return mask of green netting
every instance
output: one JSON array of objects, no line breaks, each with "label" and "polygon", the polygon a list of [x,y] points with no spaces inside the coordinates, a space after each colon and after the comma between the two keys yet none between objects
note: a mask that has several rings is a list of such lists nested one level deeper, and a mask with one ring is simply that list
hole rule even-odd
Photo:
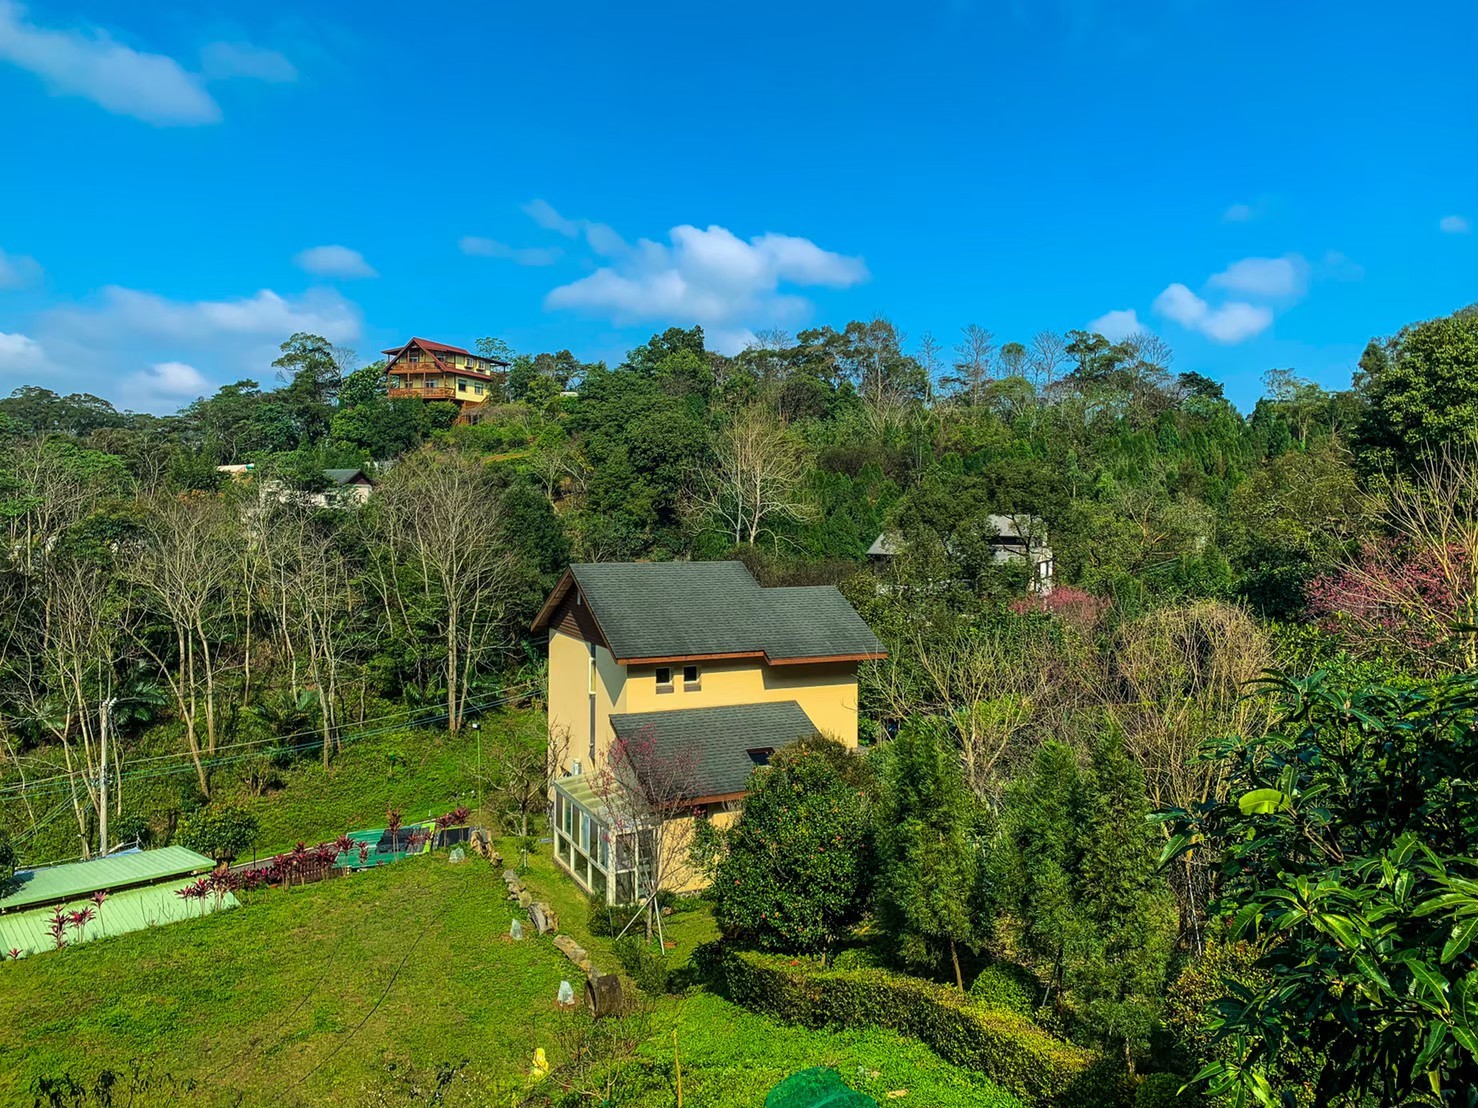
[{"label": "green netting", "polygon": [[767,1096],[764,1108],[868,1108],[878,1108],[877,1100],[848,1088],[834,1069],[816,1067],[797,1072],[776,1085]]},{"label": "green netting", "polygon": [[[193,883],[194,879],[178,880],[122,891],[108,895],[99,908],[90,897],[60,904],[64,912],[92,908],[96,917],[79,931],[68,926],[65,933],[68,945],[194,918],[222,909],[239,906],[236,898],[228,892],[199,899],[179,898],[177,891]],[[0,952],[19,951],[22,956],[32,955],[56,948],[50,930],[53,907],[0,914]]]},{"label": "green netting", "polygon": [[[421,854],[430,852],[435,825],[434,821],[401,824],[400,831],[402,836],[414,830],[426,831],[426,839],[415,851],[399,850],[379,850],[378,845],[385,833],[385,828],[367,829],[350,832],[348,836],[355,844],[349,851],[339,854],[334,865],[351,869],[368,868],[400,860],[412,853]],[[359,846],[362,842],[369,847],[364,862],[359,859]]]}]

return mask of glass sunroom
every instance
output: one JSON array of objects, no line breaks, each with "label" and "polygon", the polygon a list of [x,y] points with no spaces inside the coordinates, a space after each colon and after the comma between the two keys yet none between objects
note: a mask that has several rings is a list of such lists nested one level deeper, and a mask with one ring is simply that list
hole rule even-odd
[{"label": "glass sunroom", "polygon": [[551,833],[554,859],[584,891],[601,895],[608,904],[630,904],[649,895],[656,839],[649,828],[621,827],[622,821],[614,817],[586,775],[576,775],[553,782]]}]

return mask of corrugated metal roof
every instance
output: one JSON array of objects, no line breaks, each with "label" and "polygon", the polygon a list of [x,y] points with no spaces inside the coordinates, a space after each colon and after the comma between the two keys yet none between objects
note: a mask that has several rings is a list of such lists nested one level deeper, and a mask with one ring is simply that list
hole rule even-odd
[{"label": "corrugated metal roof", "polygon": [[[60,904],[64,911],[92,908],[96,917],[79,931],[68,925],[65,932],[67,946],[202,916],[224,908],[238,907],[238,901],[231,893],[213,894],[201,900],[180,898],[176,891],[190,884],[191,880],[176,880],[110,894],[99,909],[89,897]],[[56,949],[49,929],[55,905],[22,912],[0,914],[0,952],[20,951],[22,957]]]},{"label": "corrugated metal roof", "polygon": [[731,654],[761,654],[773,661],[806,658],[885,656],[883,645],[838,590],[831,586],[763,588],[740,561],[712,562],[606,563],[572,565],[570,571],[617,659],[654,659]]},{"label": "corrugated metal roof", "polygon": [[214,868],[214,862],[209,858],[181,846],[170,846],[152,850],[124,852],[90,860],[16,872],[9,891],[0,900],[0,912],[86,896],[98,890],[120,889],[189,874],[208,872]]},{"label": "corrugated metal roof", "polygon": [[659,751],[670,757],[690,754],[692,761],[691,798],[731,795],[747,791],[749,776],[759,763],[748,752],[777,750],[798,740],[818,733],[818,729],[795,700],[757,704],[610,715],[611,723],[617,736],[628,741],[648,733]]}]

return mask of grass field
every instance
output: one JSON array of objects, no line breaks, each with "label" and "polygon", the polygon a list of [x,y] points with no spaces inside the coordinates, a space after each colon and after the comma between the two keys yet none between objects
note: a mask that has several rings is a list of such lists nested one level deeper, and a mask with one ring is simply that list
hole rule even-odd
[{"label": "grass field", "polygon": [[[261,831],[256,847],[259,856],[290,849],[300,838],[311,844],[352,829],[384,826],[387,807],[400,808],[408,822],[443,813],[461,803],[477,807],[472,775],[477,763],[479,737],[487,749],[507,739],[542,742],[546,727],[542,711],[509,708],[481,717],[481,733],[468,729],[455,736],[437,729],[408,729],[373,720],[362,728],[346,728],[343,747],[326,770],[311,749],[285,767],[270,767],[271,788],[258,794],[249,785],[251,774],[264,772],[251,758],[231,762],[212,771],[215,800],[245,807],[257,815]],[[193,806],[196,787],[193,766],[178,754],[183,744],[173,723],[152,730],[131,757],[169,759],[158,765],[125,766],[121,792],[125,814],[146,815],[154,826],[157,846],[164,827],[164,813]],[[81,842],[66,792],[39,790],[29,806],[13,797],[0,806],[0,827],[15,836],[24,866],[80,857]],[[47,748],[30,757],[32,781],[64,773],[61,751]],[[0,765],[0,786],[18,787],[13,765]],[[32,816],[44,822],[33,831]]]},{"label": "grass field", "polygon": [[[0,1104],[27,1103],[35,1079],[69,1072],[86,1082],[104,1068],[123,1070],[138,1060],[152,1073],[200,1083],[191,1103],[265,1105],[407,1103],[389,1075],[467,1060],[462,1083],[519,1079],[537,1045],[559,1062],[556,1034],[556,992],[562,978],[581,988],[579,976],[545,938],[507,939],[512,910],[496,872],[475,857],[455,866],[439,853],[318,885],[252,894],[237,911],[31,957],[0,967]],[[888,1103],[946,1108],[1012,1108],[1017,1102],[987,1082],[944,1063],[920,1045],[888,1032],[816,1032],[777,1024],[701,991],[657,999],[634,1079],[620,1103],[646,1108],[672,1105],[672,1031],[682,1055],[686,1104],[692,1108],[751,1108],[784,1075],[809,1065],[834,1065],[849,1082],[884,1101],[889,1091],[909,1090]],[[613,965],[609,944],[585,934],[583,901],[543,858],[533,860],[528,879],[561,912],[561,926],[591,948],[599,965]],[[700,910],[670,917],[679,955],[711,934],[711,921]],[[507,1103],[489,1097],[467,1103]]]}]

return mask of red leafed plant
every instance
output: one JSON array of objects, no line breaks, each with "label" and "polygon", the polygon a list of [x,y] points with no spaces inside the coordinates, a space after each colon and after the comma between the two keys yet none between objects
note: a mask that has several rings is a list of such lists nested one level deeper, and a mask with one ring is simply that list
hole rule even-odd
[{"label": "red leafed plant", "polygon": [[467,823],[471,814],[470,809],[465,806],[459,806],[451,811],[435,818],[435,830],[442,831],[454,827],[461,826]]},{"label": "red leafed plant", "polygon": [[94,909],[89,906],[79,910],[74,910],[68,914],[68,921],[72,927],[77,937],[77,941],[80,942],[85,928],[95,917]]},{"label": "red leafed plant", "polygon": [[358,847],[358,857],[361,867],[367,863],[370,847],[367,842],[361,842]]},{"label": "red leafed plant", "polygon": [[387,830],[393,842],[397,836],[403,821],[403,816],[400,810],[388,807],[386,815],[387,825]]},{"label": "red leafed plant", "polygon": [[22,952],[19,948],[11,947],[8,953],[12,961],[20,959]]},{"label": "red leafed plant", "polygon": [[355,845],[354,841],[347,832],[338,836],[334,843],[336,854],[347,854],[354,849]]},{"label": "red leafed plant", "polygon": [[1090,629],[1097,624],[1109,605],[1109,600],[1072,586],[1064,585],[1053,588],[1049,593],[1027,595],[1012,601],[1009,608],[1017,614],[1043,612],[1057,617],[1082,629]]},{"label": "red leafed plant", "polygon": [[62,949],[66,944],[66,929],[69,918],[59,905],[54,911],[53,915],[48,924],[48,930],[53,940],[56,949]]}]

